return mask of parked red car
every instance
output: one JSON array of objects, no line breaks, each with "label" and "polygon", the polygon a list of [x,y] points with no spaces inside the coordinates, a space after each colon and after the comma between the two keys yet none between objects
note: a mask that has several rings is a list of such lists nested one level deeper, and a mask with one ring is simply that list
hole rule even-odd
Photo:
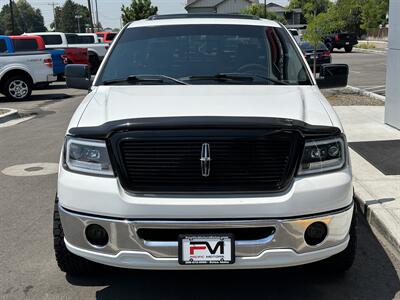
[{"label": "parked red car", "polygon": [[113,32],[96,32],[97,36],[102,39],[104,43],[109,43],[111,44],[113,40],[116,36],[119,33]]}]

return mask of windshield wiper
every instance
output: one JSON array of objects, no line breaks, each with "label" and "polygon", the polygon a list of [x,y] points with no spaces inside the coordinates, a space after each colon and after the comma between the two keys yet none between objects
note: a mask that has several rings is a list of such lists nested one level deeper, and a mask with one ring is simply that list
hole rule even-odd
[{"label": "windshield wiper", "polygon": [[211,75],[195,75],[184,78],[180,78],[183,80],[193,81],[194,80],[207,80],[226,81],[230,81],[252,82],[257,78],[262,79],[281,85],[287,85],[287,83],[286,82],[260,75],[256,74],[242,73],[217,73],[219,74]]},{"label": "windshield wiper", "polygon": [[146,83],[164,83],[168,82],[183,85],[187,85],[189,84],[175,78],[164,75],[149,75],[145,74],[147,75],[131,75],[126,78],[122,79],[118,79],[106,80],[101,83],[104,85],[110,85],[123,83],[128,84],[134,84],[143,82]]}]

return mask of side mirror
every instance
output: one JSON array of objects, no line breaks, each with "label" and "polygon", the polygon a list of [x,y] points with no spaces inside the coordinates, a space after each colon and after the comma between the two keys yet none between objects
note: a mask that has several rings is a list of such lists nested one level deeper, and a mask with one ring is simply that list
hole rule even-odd
[{"label": "side mirror", "polygon": [[80,64],[70,64],[65,67],[65,72],[66,84],[68,88],[72,88],[88,90],[92,84],[91,75],[88,65]]},{"label": "side mirror", "polygon": [[348,82],[349,68],[347,64],[323,64],[320,68],[320,74],[318,79],[317,77],[317,81],[318,87],[322,89],[335,88],[346,87]]}]

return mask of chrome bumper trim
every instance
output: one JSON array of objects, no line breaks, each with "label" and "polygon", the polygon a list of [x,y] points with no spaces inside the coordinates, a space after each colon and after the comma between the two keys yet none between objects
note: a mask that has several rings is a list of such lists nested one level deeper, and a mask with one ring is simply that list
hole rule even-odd
[{"label": "chrome bumper trim", "polygon": [[[155,258],[177,258],[178,242],[146,241],[138,237],[137,230],[141,228],[164,229],[183,228],[187,229],[200,228],[226,228],[229,233],[229,228],[274,227],[276,231],[271,235],[261,240],[235,240],[236,256],[245,258],[256,257],[268,250],[279,249],[288,249],[298,254],[310,253],[319,250],[331,248],[344,243],[347,239],[353,214],[353,206],[333,214],[323,214],[304,218],[279,220],[275,219],[247,220],[213,220],[205,221],[195,220],[189,221],[171,220],[165,221],[143,220],[137,221],[119,220],[89,216],[68,211],[59,206],[59,210],[66,240],[72,246],[85,251],[93,251],[101,254],[115,256],[121,253],[133,251],[147,253]],[[325,223],[328,228],[328,236],[321,244],[314,246],[307,245],[304,240],[304,233],[309,224],[317,221]],[[98,224],[106,229],[110,237],[109,244],[101,248],[92,246],[85,238],[85,228],[91,224]]]},{"label": "chrome bumper trim", "polygon": [[178,265],[178,258],[157,258],[146,252],[136,251],[121,251],[116,255],[104,254],[79,248],[72,245],[65,239],[67,248],[74,254],[99,263],[117,267],[126,268],[161,270],[170,270],[189,269],[193,270],[210,269],[240,269],[271,268],[286,267],[300,265],[310,263],[324,259],[343,251],[348,246],[349,237],[345,241],[338,245],[311,252],[299,254],[291,249],[274,249],[266,250],[257,256],[251,257],[237,257],[234,264],[226,265]]}]

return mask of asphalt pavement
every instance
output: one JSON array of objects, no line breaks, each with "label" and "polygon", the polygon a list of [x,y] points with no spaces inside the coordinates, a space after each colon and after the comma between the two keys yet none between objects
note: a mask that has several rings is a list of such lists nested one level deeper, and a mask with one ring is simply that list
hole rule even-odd
[{"label": "asphalt pavement", "polygon": [[352,53],[346,53],[342,50],[335,50],[332,55],[332,63],[341,63],[348,64],[350,72],[349,81],[349,85],[371,92],[381,95],[385,95],[387,56],[385,51],[371,53],[365,52],[359,52],[355,48]]},{"label": "asphalt pavement", "polygon": [[[29,168],[24,176],[9,176],[1,173],[6,168],[35,163],[57,163],[66,128],[73,112],[84,97],[84,92],[64,89],[60,85],[52,90],[35,92],[34,100],[17,103],[5,101],[0,96],[0,107],[18,108],[25,114],[34,116],[34,118],[11,127],[0,128],[0,292],[0,299],[180,299],[357,299],[400,299],[400,259],[394,255],[389,246],[375,236],[361,215],[359,218],[358,234],[359,238],[357,258],[352,269],[342,277],[338,277],[325,268],[297,267],[288,269],[236,271],[147,271],[112,269],[92,277],[70,277],[58,270],[54,257],[52,235],[52,217],[57,177],[53,169],[49,169],[49,175],[35,176],[36,167]],[[347,56],[359,58],[358,54],[339,54],[344,61]]]}]

